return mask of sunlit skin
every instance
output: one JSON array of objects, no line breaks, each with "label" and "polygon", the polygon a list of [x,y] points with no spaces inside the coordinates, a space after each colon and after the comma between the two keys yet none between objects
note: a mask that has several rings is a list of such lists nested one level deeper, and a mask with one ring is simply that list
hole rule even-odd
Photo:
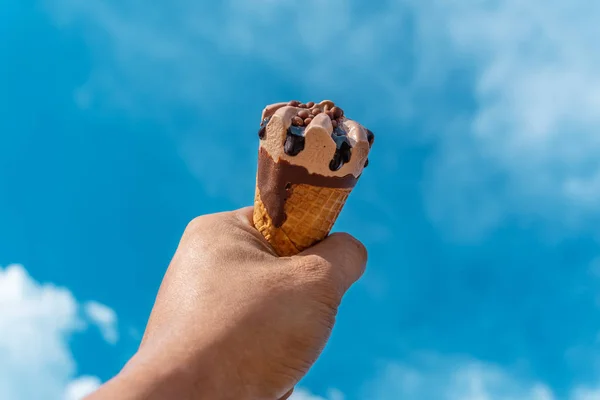
[{"label": "sunlit skin", "polygon": [[289,398],[294,387],[318,358],[330,335],[342,297],[349,288],[364,272],[367,256],[364,246],[352,236],[342,233],[333,234],[312,248],[294,257],[278,258],[263,237],[252,227],[252,207],[240,210],[198,217],[187,226],[160,288],[140,348],[119,374],[90,396],[88,400],[115,399],[230,399],[273,400]]}]

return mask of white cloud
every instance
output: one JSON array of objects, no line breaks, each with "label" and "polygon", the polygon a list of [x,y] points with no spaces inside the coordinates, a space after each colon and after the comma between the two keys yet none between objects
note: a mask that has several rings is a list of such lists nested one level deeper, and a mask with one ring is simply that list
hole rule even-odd
[{"label": "white cloud", "polygon": [[572,400],[596,400],[600,399],[600,388],[595,390],[589,389],[577,389],[574,394],[572,398]]},{"label": "white cloud", "polygon": [[117,327],[117,316],[114,310],[104,305],[94,301],[85,302],[84,310],[90,321],[94,323],[100,330],[104,338],[108,343],[115,344],[118,340],[119,337]]},{"label": "white cloud", "polygon": [[67,386],[65,390],[64,400],[81,400],[86,396],[92,393],[100,387],[101,383],[100,379],[96,377],[90,376],[84,376],[76,379],[70,382]]},{"label": "white cloud", "polygon": [[296,388],[293,393],[288,400],[344,400],[344,396],[339,390],[333,389],[329,390],[327,397],[325,398],[315,395],[311,393],[307,390],[302,388]]},{"label": "white cloud", "polygon": [[452,400],[555,400],[550,388],[543,384],[518,378],[519,375],[512,375],[494,365],[471,360],[454,359],[429,355],[413,364],[391,363],[385,367],[379,377],[366,386],[363,398],[372,398],[380,400],[394,399],[413,400],[429,399]]},{"label": "white cloud", "polygon": [[385,400],[418,400],[425,399],[448,400],[594,400],[600,399],[600,389],[581,385],[573,387],[563,398],[554,393],[550,386],[533,378],[523,368],[517,367],[511,369],[469,358],[448,356],[432,353],[418,355],[405,362],[390,362],[379,371],[374,379],[366,383],[360,396],[355,398]]},{"label": "white cloud", "polygon": [[[600,68],[599,33],[600,4],[587,0],[562,1],[478,0],[451,2],[436,0],[385,2],[367,9],[356,1],[285,1],[233,0],[208,4],[184,0],[147,7],[134,0],[108,1],[58,0],[46,4],[60,26],[82,31],[88,43],[95,64],[89,82],[75,92],[77,101],[87,107],[99,95],[109,96],[108,104],[119,104],[134,113],[150,113],[155,118],[167,118],[169,106],[191,106],[205,111],[231,101],[235,72],[223,73],[231,64],[255,64],[293,85],[304,97],[332,97],[361,112],[363,122],[381,124],[381,114],[386,113],[390,130],[378,133],[390,145],[378,150],[391,175],[399,165],[386,161],[397,157],[393,143],[399,140],[392,124],[400,118],[413,118],[428,139],[435,139],[438,152],[428,164],[425,194],[431,218],[453,233],[476,237],[512,217],[522,222],[543,221],[580,230],[600,222],[600,162],[596,156],[600,149],[600,113],[600,79],[595,72]],[[192,169],[214,188],[221,179],[187,154],[198,155],[197,146],[184,143],[182,153]],[[218,147],[215,154],[221,159],[235,150]],[[254,92],[253,101],[268,101],[267,94]],[[225,54],[234,57],[227,66]]]},{"label": "white cloud", "polygon": [[0,355],[0,398],[13,400],[56,399],[64,398],[71,400],[97,384],[97,378],[91,377],[76,378],[76,364],[70,350],[68,341],[72,334],[83,330],[86,326],[86,320],[80,317],[80,306],[69,290],[48,284],[39,284],[30,277],[21,265],[10,265],[4,269],[0,267]]},{"label": "white cloud", "polygon": [[[223,122],[212,123],[211,116],[225,107],[236,107],[242,115],[253,107],[258,114],[265,103],[280,100],[282,86],[291,87],[298,97],[318,99],[332,98],[345,104],[346,109],[360,110],[364,123],[376,123],[384,112],[393,120],[412,111],[402,83],[408,82],[409,66],[397,57],[398,52],[408,53],[410,46],[399,45],[406,40],[406,14],[398,3],[370,12],[358,12],[351,2],[339,0],[325,2],[310,0],[301,4],[291,1],[230,0],[210,3],[181,0],[147,6],[136,0],[116,1],[46,0],[44,4],[55,24],[83,38],[88,45],[91,69],[87,82],[74,90],[74,102],[84,109],[124,109],[130,118],[148,118],[171,134],[190,172],[201,181],[207,194],[241,200],[252,190],[252,178],[245,175],[234,184],[222,185],[255,167],[254,152],[248,152],[249,141],[205,140],[210,131],[223,129]],[[394,160],[394,146],[379,149],[382,160]],[[187,125],[180,127],[178,115],[184,110],[191,111],[198,117],[185,119]],[[251,129],[228,120],[229,129]],[[257,81],[264,79],[284,84],[265,85]],[[258,68],[263,72],[260,79],[251,73]],[[393,140],[397,132],[384,132]],[[225,168],[215,169],[215,160]]]},{"label": "white cloud", "polygon": [[453,96],[472,97],[477,109],[461,121],[443,120],[450,127],[441,131],[440,153],[432,165],[429,195],[430,210],[435,219],[459,229],[471,228],[466,234],[477,234],[494,227],[506,217],[516,217],[522,220],[545,220],[578,229],[594,225],[599,216],[600,182],[600,163],[597,154],[600,149],[600,137],[596,134],[600,128],[600,79],[596,72],[600,66],[600,48],[596,39],[600,33],[600,6],[596,1],[576,0],[571,2],[534,0],[525,2],[517,0],[487,1],[472,0],[463,2],[424,1],[418,7],[420,19],[430,21],[438,27],[437,33],[419,38],[431,49],[445,47],[451,50],[450,57],[442,60],[447,72],[462,68],[475,80],[467,93],[453,92]]}]

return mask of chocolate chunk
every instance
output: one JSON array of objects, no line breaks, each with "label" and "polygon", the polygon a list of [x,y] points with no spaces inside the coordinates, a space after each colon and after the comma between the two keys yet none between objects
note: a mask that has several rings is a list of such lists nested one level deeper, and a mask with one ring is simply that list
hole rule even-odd
[{"label": "chocolate chunk", "polygon": [[312,118],[308,117],[309,118],[304,119],[304,123],[307,127],[312,121]]},{"label": "chocolate chunk", "polygon": [[333,120],[334,119],[332,111],[330,110],[325,109],[325,113],[327,114],[329,118]]},{"label": "chocolate chunk", "polygon": [[266,125],[261,125],[260,129],[259,130],[258,135],[260,139],[264,139],[266,136]]},{"label": "chocolate chunk", "polygon": [[326,100],[320,103],[326,111],[332,109],[335,105],[332,101]]},{"label": "chocolate chunk", "polygon": [[300,103],[300,101],[294,100],[293,100],[289,102],[288,105],[289,106],[297,107]]},{"label": "chocolate chunk", "polygon": [[342,109],[336,106],[337,107],[333,107],[331,111],[333,115],[333,118],[337,119],[342,117],[343,115],[344,114]]},{"label": "chocolate chunk", "polygon": [[367,158],[364,165],[364,168],[367,168],[369,164],[369,159]]},{"label": "chocolate chunk", "polygon": [[311,102],[306,103],[306,104],[308,108],[312,108],[315,104],[315,103],[311,101]]},{"label": "chocolate chunk", "polygon": [[332,171],[336,171],[340,169],[342,167],[343,163],[341,155],[336,151],[329,165],[329,169]]},{"label": "chocolate chunk", "polygon": [[299,136],[292,134],[288,130],[288,134],[284,146],[284,151],[287,155],[294,156],[298,154],[304,149],[305,145],[305,140],[304,136]]},{"label": "chocolate chunk", "polygon": [[297,115],[301,118],[304,119],[308,118],[310,115],[310,114],[309,110],[305,109],[303,109],[299,111]]},{"label": "chocolate chunk", "polygon": [[303,119],[298,116],[294,116],[292,119],[292,124],[295,126],[302,126],[303,124]]},{"label": "chocolate chunk", "polygon": [[315,116],[321,113],[323,111],[317,107],[315,107],[311,109],[311,113],[314,117]]},{"label": "chocolate chunk", "polygon": [[372,146],[372,145],[374,141],[374,136],[373,132],[368,129],[367,130],[367,138],[370,146]]},{"label": "chocolate chunk", "polygon": [[297,106],[300,108],[308,108],[306,104],[302,103],[301,103]]}]

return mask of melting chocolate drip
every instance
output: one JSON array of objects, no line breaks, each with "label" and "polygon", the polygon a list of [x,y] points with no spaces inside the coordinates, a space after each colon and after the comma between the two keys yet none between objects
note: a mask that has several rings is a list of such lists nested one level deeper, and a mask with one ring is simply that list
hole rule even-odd
[{"label": "melting chocolate drip", "polygon": [[[369,145],[371,148],[374,142],[374,134],[371,130],[367,129],[367,138]],[[369,159],[367,158],[364,165],[364,168],[367,168],[369,164]]]},{"label": "melting chocolate drip", "polygon": [[260,127],[258,134],[258,135],[261,140],[265,138],[266,136],[266,127],[270,119],[271,118],[266,118],[261,122]]},{"label": "melting chocolate drip", "polygon": [[286,216],[284,208],[286,200],[291,194],[293,185],[304,184],[321,187],[336,188],[350,188],[354,187],[358,179],[351,174],[339,177],[332,177],[311,173],[304,167],[292,164],[280,158],[276,163],[271,157],[267,151],[261,147],[259,151],[258,162],[258,166],[257,183],[261,199],[264,204],[266,209],[272,220],[275,227],[281,227],[286,220]]},{"label": "melting chocolate drip", "polygon": [[295,156],[299,154],[304,149],[305,145],[305,140],[304,133],[305,127],[292,126],[288,127],[286,140],[284,146],[284,151],[287,155],[291,156]]},{"label": "melting chocolate drip", "polygon": [[336,151],[336,152],[333,157],[334,158],[330,161],[329,168],[330,170],[335,171],[339,170],[343,164],[340,154]]}]

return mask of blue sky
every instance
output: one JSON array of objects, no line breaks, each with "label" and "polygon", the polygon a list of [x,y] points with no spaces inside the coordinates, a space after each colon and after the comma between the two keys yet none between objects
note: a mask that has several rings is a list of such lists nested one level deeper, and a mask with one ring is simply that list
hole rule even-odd
[{"label": "blue sky", "polygon": [[335,226],[363,240],[371,252],[367,273],[346,297],[330,345],[301,385],[294,399],[588,400],[600,398],[600,228],[600,139],[599,27],[600,5],[588,0],[495,0],[451,2],[432,0],[389,0],[370,5],[354,0],[317,1],[227,0],[220,2],[181,0],[151,4],[135,0],[7,0],[0,15],[0,352],[9,355],[0,360],[0,398],[35,399],[43,394],[71,400],[115,374],[136,348],[161,278],[186,223],[196,215],[245,206],[253,202],[258,122],[263,105],[279,101],[332,99],[378,135],[369,166]]}]

